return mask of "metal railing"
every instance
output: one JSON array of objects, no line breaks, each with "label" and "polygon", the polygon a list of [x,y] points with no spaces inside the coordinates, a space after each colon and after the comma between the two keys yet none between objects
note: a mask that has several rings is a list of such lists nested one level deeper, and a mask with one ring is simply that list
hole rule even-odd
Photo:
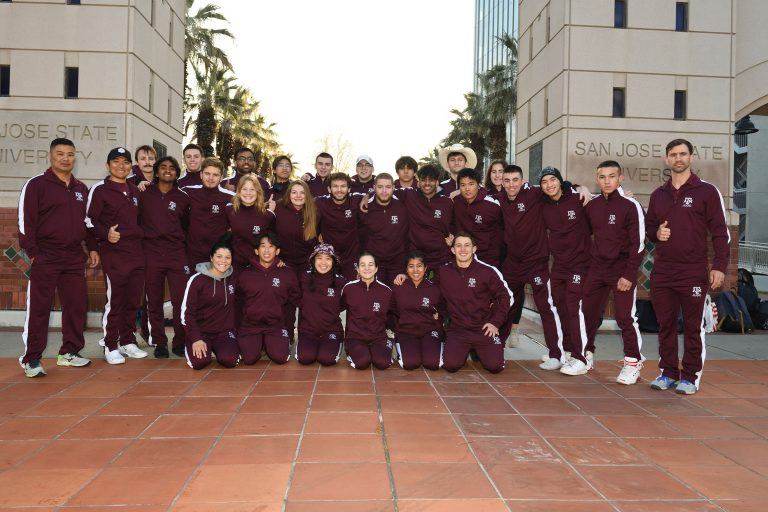
[{"label": "metal railing", "polygon": [[734,209],[742,210],[746,209],[747,197],[747,189],[743,189],[735,188],[733,191],[733,201]]},{"label": "metal railing", "polygon": [[753,273],[768,274],[768,243],[748,242],[739,242],[739,267],[744,268]]}]

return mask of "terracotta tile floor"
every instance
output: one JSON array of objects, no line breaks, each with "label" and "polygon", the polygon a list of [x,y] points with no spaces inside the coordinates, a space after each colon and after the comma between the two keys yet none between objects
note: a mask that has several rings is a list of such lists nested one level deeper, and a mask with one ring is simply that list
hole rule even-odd
[{"label": "terracotta tile floor", "polygon": [[[414,371],[356,371],[344,365],[328,368],[260,363],[253,368],[188,370],[180,359],[131,361],[122,367],[107,367],[101,360],[84,369],[60,369],[47,359],[48,378],[31,380],[24,378],[15,359],[0,359],[0,511],[15,510],[307,512],[475,512],[518,511],[651,512],[768,511],[768,361],[715,361],[708,367],[701,392],[692,398],[648,390],[647,380],[630,388],[612,383],[616,363],[602,360],[588,376],[571,378],[538,370],[532,361],[509,362],[503,374],[492,375],[469,368],[457,373]],[[656,372],[649,364],[642,376],[652,378]]]}]

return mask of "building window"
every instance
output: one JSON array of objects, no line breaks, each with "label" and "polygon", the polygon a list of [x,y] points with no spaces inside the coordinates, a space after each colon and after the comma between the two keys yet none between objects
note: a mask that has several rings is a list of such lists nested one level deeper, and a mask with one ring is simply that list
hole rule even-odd
[{"label": "building window", "polygon": [[682,120],[686,119],[686,113],[687,95],[685,90],[676,90],[674,93],[674,119],[678,120]]},{"label": "building window", "polygon": [[676,21],[675,30],[677,31],[684,32],[688,31],[688,2],[676,2]]},{"label": "building window", "polygon": [[542,169],[543,155],[543,144],[541,140],[531,146],[529,152],[529,176],[535,176],[538,180],[538,176]]},{"label": "building window", "polygon": [[627,28],[627,11],[626,0],[615,0],[614,5],[614,28]]},{"label": "building window", "polygon": [[65,67],[65,92],[64,94],[65,98],[78,98],[79,86],[79,68],[75,67]]},{"label": "building window", "polygon": [[67,3],[69,5],[79,5],[81,4],[80,0],[67,0],[66,4]]},{"label": "building window", "polygon": [[152,145],[155,150],[157,154],[157,159],[163,158],[168,155],[167,154],[167,146],[161,143],[154,139]]},{"label": "building window", "polygon": [[625,117],[625,88],[613,88],[613,106],[612,117],[623,118]]},{"label": "building window", "polygon": [[0,96],[10,96],[10,65],[0,65]]}]

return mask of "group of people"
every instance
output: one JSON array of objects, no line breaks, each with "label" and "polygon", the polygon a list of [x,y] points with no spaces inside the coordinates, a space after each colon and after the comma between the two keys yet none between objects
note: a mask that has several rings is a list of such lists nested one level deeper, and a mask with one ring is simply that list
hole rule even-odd
[{"label": "group of people", "polygon": [[[547,166],[533,183],[525,180],[523,168],[494,160],[483,178],[473,151],[458,144],[439,150],[440,168],[403,157],[395,162],[397,177],[385,172],[376,174],[371,156],[358,156],[355,177],[333,171],[333,156],[322,152],[315,159],[315,174],[292,180],[293,164],[287,155],[275,158],[270,181],[256,172],[255,152],[243,147],[234,154],[235,174],[226,180],[222,161],[204,157],[200,147],[191,143],[182,151],[186,173],[172,156],[157,159],[153,147],[138,147],[135,167],[129,150],[117,147],[107,154],[107,177],[89,189],[74,177],[75,147],[68,139],[55,139],[50,146],[50,168],[23,185],[19,205],[19,241],[32,262],[21,363],[28,377],[45,375],[40,359],[47,343],[48,318],[56,289],[62,305],[63,342],[56,364],[82,367],[91,361],[81,356],[87,299],[83,267],[101,264],[107,285],[102,344],[106,361],[112,365],[149,355],[135,342],[135,317],[144,300],[148,319],[148,342],[157,358],[169,357],[163,310],[166,282],[173,311],[171,351],[199,370],[215,360],[224,367],[256,363],[264,354],[279,365],[294,357],[302,364],[336,365],[344,351],[353,368],[387,368],[396,360],[403,368],[458,371],[472,354],[489,373],[504,370],[504,346],[516,346],[526,284],[531,288],[548,349],[540,364],[541,369],[582,376],[594,367],[595,339],[610,293],[614,298],[614,316],[621,331],[625,360],[616,382],[629,385],[637,382],[644,360],[635,307],[638,268],[643,257],[646,237],[656,245],[651,295],[660,326],[660,375],[650,386],[692,395],[699,387],[704,360],[703,308],[707,291],[721,286],[728,260],[729,233],[722,196],[691,171],[694,149],[690,142],[679,138],[668,143],[666,160],[671,178],[652,194],[647,215],[638,202],[622,190],[623,170],[617,161],[604,161],[594,171],[599,194],[564,180],[559,170]],[[685,350],[681,370],[677,350],[677,314],[681,306],[685,323]],[[707,236],[712,238],[715,255],[711,271],[707,259]]]}]

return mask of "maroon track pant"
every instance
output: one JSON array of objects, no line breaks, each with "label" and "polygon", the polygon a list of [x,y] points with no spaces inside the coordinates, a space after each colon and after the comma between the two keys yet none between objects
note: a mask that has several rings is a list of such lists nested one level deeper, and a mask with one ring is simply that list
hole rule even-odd
[{"label": "maroon track pant", "polygon": [[272,327],[268,328],[258,327],[243,327],[238,333],[237,341],[242,359],[243,364],[252,365],[259,361],[264,350],[268,357],[274,362],[278,364],[285,364],[288,360],[290,356],[288,330],[282,327]]},{"label": "maroon track pant", "polygon": [[378,369],[383,370],[388,368],[392,363],[392,342],[385,338],[374,341],[365,341],[346,338],[344,342],[345,349],[352,367],[361,370],[366,369],[372,364]]},{"label": "maroon track pant", "polygon": [[420,336],[401,333],[395,333],[396,347],[401,367],[407,370],[411,370],[416,369],[422,366],[430,370],[437,370],[441,365],[443,353],[443,348],[444,334],[438,331],[432,331]]},{"label": "maroon track pant", "polygon": [[504,345],[499,336],[493,338],[486,336],[481,332],[451,331],[449,330],[446,335],[446,339],[443,356],[443,366],[447,371],[452,372],[460,370],[464,365],[470,350],[474,349],[483,367],[491,373],[499,373],[505,368],[504,355]]},{"label": "maroon track pant", "polygon": [[503,341],[508,336],[512,325],[519,323],[525,300],[525,285],[528,284],[531,288],[535,304],[541,318],[545,341],[549,350],[549,357],[560,360],[563,349],[563,331],[558,309],[554,306],[549,270],[545,266],[528,271],[516,272],[505,269],[504,276],[513,295],[514,302],[510,310],[506,324],[501,333]]},{"label": "maroon track pant", "polygon": [[296,352],[295,357],[300,364],[308,365],[317,362],[324,366],[329,366],[338,363],[341,352],[341,345],[343,338],[343,333],[331,333],[320,335],[299,331],[298,338],[295,347]]},{"label": "maroon track pant", "polygon": [[118,345],[125,345],[137,342],[134,335],[136,311],[141,305],[141,299],[144,289],[144,260],[143,256],[126,252],[108,251],[101,251],[101,261],[106,283],[107,300],[103,316],[104,344],[110,351],[117,349]]},{"label": "maroon track pant", "polygon": [[25,352],[20,360],[21,364],[40,359],[47,345],[47,340],[50,314],[57,288],[62,309],[62,344],[59,354],[78,353],[84,346],[85,342],[83,333],[86,325],[87,297],[84,262],[85,258],[81,251],[79,257],[73,257],[69,263],[58,260],[54,262],[45,262],[39,256],[32,264],[27,291],[27,307],[25,327],[22,336],[25,346]]},{"label": "maroon track pant", "polygon": [[[706,353],[703,320],[704,305],[709,283],[705,281],[698,285],[660,286],[652,279],[651,298],[659,326],[659,366],[663,375],[675,380],[682,378],[699,386]],[[681,307],[684,325],[684,352],[682,362],[682,372],[679,368],[677,322],[678,312]]]},{"label": "maroon track pant", "polygon": [[614,317],[621,330],[625,357],[641,359],[641,349],[642,341],[636,315],[636,281],[629,291],[618,291],[616,287],[621,274],[605,274],[592,271],[588,276],[584,289],[584,297],[582,307],[587,327],[587,340],[586,351],[595,352],[595,337],[601,321],[609,294],[613,292],[614,302]]},{"label": "maroon track pant", "polygon": [[553,300],[561,319],[563,332],[563,346],[565,350],[570,352],[572,356],[586,363],[584,351],[587,343],[586,325],[582,309],[583,287],[587,277],[587,272],[577,273],[559,270],[561,271],[553,271],[550,279]]},{"label": "maroon track pant", "polygon": [[167,346],[168,340],[165,331],[165,325],[163,307],[164,302],[165,284],[167,279],[173,311],[174,334],[173,341],[173,348],[185,345],[185,330],[181,322],[180,310],[189,274],[189,267],[186,263],[186,258],[182,252],[176,257],[152,255],[148,254],[145,263],[145,286],[148,326],[150,334],[148,344],[154,346]]},{"label": "maroon track pant", "polygon": [[198,358],[194,356],[192,348],[193,340],[186,340],[185,351],[188,365],[194,369],[198,370],[207,367],[212,361],[212,351],[215,355],[218,363],[228,368],[236,367],[239,359],[239,350],[235,331],[231,330],[227,330],[220,333],[203,333],[203,339],[207,346],[206,356],[202,358]]}]

